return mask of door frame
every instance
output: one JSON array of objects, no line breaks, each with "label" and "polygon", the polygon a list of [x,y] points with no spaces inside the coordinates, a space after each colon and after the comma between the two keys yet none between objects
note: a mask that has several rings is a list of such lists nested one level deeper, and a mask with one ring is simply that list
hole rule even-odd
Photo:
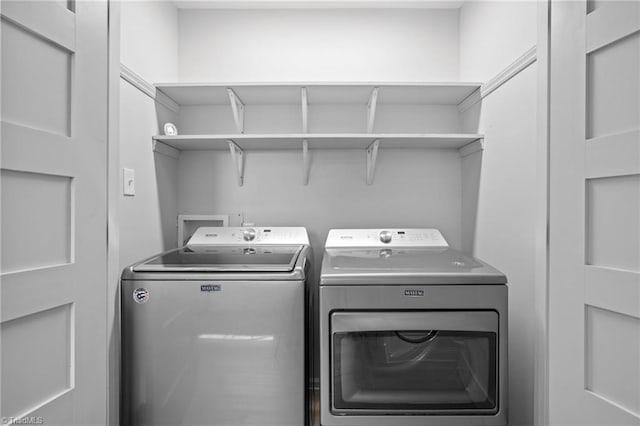
[{"label": "door frame", "polygon": [[[537,107],[537,145],[536,168],[538,172],[537,189],[535,194],[537,207],[535,275],[534,302],[535,340],[534,391],[533,415],[535,425],[548,425],[549,418],[548,403],[549,388],[548,365],[548,332],[549,278],[548,274],[549,238],[549,77],[549,60],[551,45],[550,22],[551,0],[538,0],[536,58],[538,70]],[[119,425],[120,391],[120,318],[119,285],[120,270],[119,257],[119,206],[121,182],[119,166],[120,150],[120,48],[120,1],[108,0],[109,14],[108,39],[109,71],[108,96],[108,176],[107,180],[108,188],[107,287],[106,291],[107,303],[108,390],[107,415],[109,425]]]},{"label": "door frame", "polygon": [[533,417],[534,425],[544,426],[549,424],[549,310],[549,220],[550,216],[549,203],[550,159],[549,155],[550,147],[550,129],[549,122],[550,100],[549,91],[551,36],[550,32],[551,4],[552,0],[538,0],[537,33],[537,45],[536,49],[537,63],[537,140],[536,169],[538,174],[536,182],[537,187],[535,195],[536,201],[536,214],[537,220],[535,224],[536,234],[535,248],[536,252],[535,265],[534,310],[534,340],[535,344],[534,363],[534,386]]},{"label": "door frame", "polygon": [[117,426],[120,422],[120,359],[121,355],[120,332],[120,306],[119,279],[120,275],[119,244],[119,203],[121,186],[119,169],[120,153],[120,15],[120,0],[108,0],[108,90],[107,185],[107,286],[106,290],[107,306],[107,345],[108,351],[107,402],[107,424]]}]

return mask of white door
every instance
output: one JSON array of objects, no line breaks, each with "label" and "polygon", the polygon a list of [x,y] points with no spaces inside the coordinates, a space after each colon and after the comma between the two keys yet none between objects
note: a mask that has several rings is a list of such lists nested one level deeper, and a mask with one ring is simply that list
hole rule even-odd
[{"label": "white door", "polygon": [[552,1],[551,15],[550,134],[550,174],[549,393],[550,425],[640,425],[640,1],[577,1]]},{"label": "white door", "polygon": [[1,200],[1,407],[2,425],[14,421],[19,424],[84,425],[106,423],[106,261],[107,55],[107,5],[105,1],[3,1],[1,5]]}]

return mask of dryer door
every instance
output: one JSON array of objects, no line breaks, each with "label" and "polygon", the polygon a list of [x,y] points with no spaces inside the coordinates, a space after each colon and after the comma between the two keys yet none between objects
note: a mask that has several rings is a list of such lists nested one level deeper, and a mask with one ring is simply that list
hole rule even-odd
[{"label": "dryer door", "polygon": [[498,313],[494,311],[435,311],[369,312],[336,312],[331,315],[332,413],[340,415],[440,414],[495,414],[498,410],[497,379],[498,375]]}]

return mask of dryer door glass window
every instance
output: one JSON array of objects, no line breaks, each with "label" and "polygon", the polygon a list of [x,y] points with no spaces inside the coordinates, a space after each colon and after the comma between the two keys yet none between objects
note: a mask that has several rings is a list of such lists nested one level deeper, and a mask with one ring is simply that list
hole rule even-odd
[{"label": "dryer door glass window", "polygon": [[[409,327],[406,321],[400,321],[399,328],[392,330],[366,330],[367,326],[355,325],[351,331],[345,330],[333,332],[332,380],[333,412],[341,414],[392,414],[400,412],[407,414],[444,413],[451,414],[488,414],[497,412],[497,330],[474,330],[475,324],[469,323],[471,330],[455,329],[445,326],[442,320],[434,321],[434,327],[424,327],[429,321],[442,313],[412,313],[416,321],[415,327]],[[494,317],[497,328],[497,314],[493,312],[487,314]],[[456,312],[458,316],[466,312]]]}]

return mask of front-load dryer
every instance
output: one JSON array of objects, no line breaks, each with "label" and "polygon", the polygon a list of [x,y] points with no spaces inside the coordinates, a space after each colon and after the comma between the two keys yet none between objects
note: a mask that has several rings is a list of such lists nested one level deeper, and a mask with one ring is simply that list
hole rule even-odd
[{"label": "front-load dryer", "polygon": [[172,250],[125,268],[121,280],[122,335],[122,424],[126,426],[160,425],[183,426],[209,425],[224,426],[303,426],[306,418],[305,383],[306,295],[311,275],[311,249],[305,228],[278,227],[268,228],[217,228],[199,228],[186,247]]},{"label": "front-load dryer", "polygon": [[506,277],[493,267],[449,247],[439,231],[432,229],[353,229],[329,231],[320,276],[320,422],[322,426],[390,426],[507,425],[507,296]]}]

